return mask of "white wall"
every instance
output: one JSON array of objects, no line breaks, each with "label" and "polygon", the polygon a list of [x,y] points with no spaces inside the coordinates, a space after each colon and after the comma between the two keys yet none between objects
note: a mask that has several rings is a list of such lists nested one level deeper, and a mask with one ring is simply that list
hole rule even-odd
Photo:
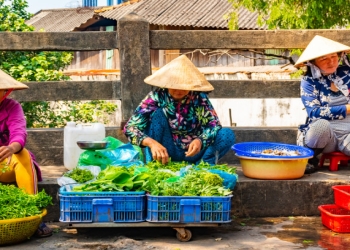
[{"label": "white wall", "polygon": [[271,99],[273,98],[265,99],[216,99],[212,98],[210,99],[216,111],[223,126],[230,126],[230,117],[229,109],[231,109],[232,122],[235,123],[237,127],[256,126],[269,127],[280,126],[297,126],[304,123],[306,119],[306,112],[300,98],[295,98]]}]

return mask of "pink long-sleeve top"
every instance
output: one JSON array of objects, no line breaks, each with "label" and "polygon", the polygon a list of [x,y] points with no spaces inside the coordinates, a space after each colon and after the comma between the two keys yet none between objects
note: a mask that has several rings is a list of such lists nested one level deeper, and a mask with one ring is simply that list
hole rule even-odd
[{"label": "pink long-sleeve top", "polygon": [[[17,142],[24,148],[26,144],[27,133],[26,128],[26,122],[23,110],[20,104],[16,101],[12,99],[6,98],[1,102],[0,107],[0,146],[6,146],[14,142]],[[41,179],[41,172],[33,154],[30,152],[32,159],[37,171],[37,176],[39,181],[43,180]]]}]

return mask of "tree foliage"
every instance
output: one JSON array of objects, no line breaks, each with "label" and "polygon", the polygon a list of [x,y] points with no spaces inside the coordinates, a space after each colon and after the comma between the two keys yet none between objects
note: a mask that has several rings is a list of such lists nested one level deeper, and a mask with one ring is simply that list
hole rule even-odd
[{"label": "tree foliage", "polygon": [[[63,52],[29,51],[0,51],[0,68],[4,71],[20,81],[44,81],[65,80],[70,78],[63,75],[62,70],[69,65],[73,57],[72,52]],[[25,21],[33,15],[25,10],[28,6],[27,0],[12,0],[10,1],[0,0],[0,31],[15,32],[29,32],[34,30],[34,27],[26,24]]]},{"label": "tree foliage", "polygon": [[[349,27],[350,23],[350,4],[349,0],[268,0],[228,0],[236,10],[243,7],[251,11],[257,11],[258,15],[258,24],[261,26],[265,24],[267,25],[269,29],[324,29],[345,27]],[[230,28],[234,29],[237,22],[237,11],[232,11],[231,16]]]},{"label": "tree foliage", "polygon": [[[0,51],[0,69],[7,73],[16,79],[23,82],[32,81],[54,81],[67,80],[70,78],[64,75],[62,71],[70,64],[73,58],[72,52],[38,51]],[[42,101],[38,102],[25,102],[21,103],[27,120],[27,127],[63,127],[67,121],[86,122],[93,122],[104,118],[105,114],[110,114],[116,110],[116,105],[104,101],[78,102],[70,102],[52,103]],[[35,28],[24,23],[33,15],[25,10],[28,6],[27,0],[0,0],[0,31],[13,32],[31,32]],[[64,108],[54,108],[58,105],[64,105]]]}]

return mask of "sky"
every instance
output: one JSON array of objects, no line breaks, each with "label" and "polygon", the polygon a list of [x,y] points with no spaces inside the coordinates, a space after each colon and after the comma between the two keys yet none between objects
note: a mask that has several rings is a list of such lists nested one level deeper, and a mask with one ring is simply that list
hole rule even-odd
[{"label": "sky", "polygon": [[[29,6],[27,9],[27,11],[33,14],[43,9],[63,8],[75,8],[81,6],[82,0],[27,0]],[[98,0],[98,5],[101,6],[106,6],[107,4],[107,0]]]}]

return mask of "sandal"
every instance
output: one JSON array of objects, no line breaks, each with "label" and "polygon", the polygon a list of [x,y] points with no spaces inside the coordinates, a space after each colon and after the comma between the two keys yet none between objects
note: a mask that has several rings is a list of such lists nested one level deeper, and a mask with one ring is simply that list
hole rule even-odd
[{"label": "sandal", "polygon": [[314,156],[313,158],[309,159],[307,164],[306,167],[304,174],[311,174],[317,172],[318,170],[319,161],[317,157]]},{"label": "sandal", "polygon": [[35,235],[37,237],[47,237],[52,236],[53,232],[54,231],[43,222],[39,225],[39,227],[36,232]]},{"label": "sandal", "polygon": [[308,163],[305,170],[304,174],[311,174],[317,172],[318,168],[313,165],[309,163]]}]

